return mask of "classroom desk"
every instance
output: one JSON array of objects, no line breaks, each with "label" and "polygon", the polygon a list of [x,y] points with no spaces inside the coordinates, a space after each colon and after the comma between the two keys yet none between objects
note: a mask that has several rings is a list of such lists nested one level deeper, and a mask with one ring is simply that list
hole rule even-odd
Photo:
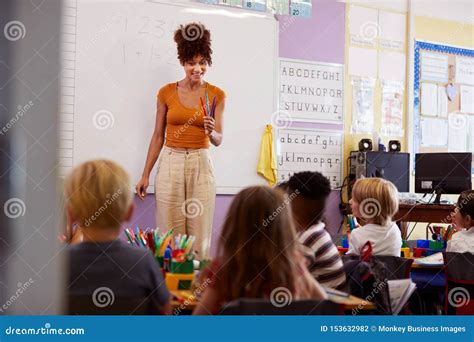
[{"label": "classroom desk", "polygon": [[454,210],[455,206],[448,204],[419,204],[400,204],[398,212],[394,215],[394,221],[401,222],[417,222],[440,223],[450,223],[450,213]]},{"label": "classroom desk", "polygon": [[[174,298],[171,302],[174,313],[178,314],[184,311],[191,311],[195,308],[197,304],[197,300],[192,298],[192,292],[188,290],[181,290],[177,291],[170,291]],[[329,300],[333,301],[335,303],[344,305],[344,310],[375,310],[375,305],[358,297],[356,297],[351,295],[347,297],[335,296],[329,296]]]}]

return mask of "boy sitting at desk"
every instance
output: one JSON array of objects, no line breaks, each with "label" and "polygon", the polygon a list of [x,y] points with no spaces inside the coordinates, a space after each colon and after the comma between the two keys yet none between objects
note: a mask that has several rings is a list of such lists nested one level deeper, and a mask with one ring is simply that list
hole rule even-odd
[{"label": "boy sitting at desk", "polygon": [[[457,232],[453,235],[451,240],[448,241],[446,251],[449,252],[463,253],[467,252],[474,253],[474,190],[469,190],[461,193],[459,197],[453,213],[451,214],[454,225]],[[464,231],[463,228],[467,228]]]},{"label": "boy sitting at desk", "polygon": [[133,211],[131,184],[129,176],[125,170],[114,162],[106,160],[95,160],[81,164],[74,169],[65,181],[65,192],[67,223],[71,228],[74,224],[81,228],[83,233],[83,242],[69,246],[69,272],[68,287],[69,297],[92,297],[95,305],[96,301],[100,303],[101,289],[113,294],[113,299],[142,299],[152,307],[164,313],[171,313],[169,294],[164,283],[161,269],[150,251],[144,248],[132,246],[120,240],[121,224],[131,218]]},{"label": "boy sitting at desk", "polygon": [[308,269],[315,279],[322,285],[333,288],[344,288],[346,279],[342,261],[335,245],[332,241],[330,234],[325,229],[325,225],[322,221],[326,201],[331,191],[330,184],[327,178],[318,172],[311,172],[307,171],[294,174],[287,183],[279,187],[285,189],[290,199],[299,241],[302,245],[308,265]]}]

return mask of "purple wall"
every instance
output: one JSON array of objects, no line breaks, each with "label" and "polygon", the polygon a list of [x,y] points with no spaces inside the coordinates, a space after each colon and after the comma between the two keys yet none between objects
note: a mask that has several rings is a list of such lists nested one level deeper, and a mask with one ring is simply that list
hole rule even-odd
[{"label": "purple wall", "polygon": [[[280,24],[279,45],[279,57],[344,64],[345,20],[345,4],[331,0],[313,0],[313,10],[312,17],[308,19],[285,16],[279,17]],[[135,198],[136,209],[131,222],[126,226],[155,227],[155,204],[154,195],[148,195],[144,201]],[[216,202],[211,248],[211,255],[214,255],[220,232],[233,196],[229,195],[217,195]],[[339,209],[339,191],[333,191],[328,199],[326,218],[328,231],[332,234],[337,234],[342,218]],[[326,125],[302,123],[293,123],[294,127],[305,127],[342,130],[342,125]]]},{"label": "purple wall", "polygon": [[303,19],[287,16],[280,16],[279,53],[280,57],[332,63],[344,64],[345,24],[345,3],[334,0],[313,0],[313,9],[311,18]]}]

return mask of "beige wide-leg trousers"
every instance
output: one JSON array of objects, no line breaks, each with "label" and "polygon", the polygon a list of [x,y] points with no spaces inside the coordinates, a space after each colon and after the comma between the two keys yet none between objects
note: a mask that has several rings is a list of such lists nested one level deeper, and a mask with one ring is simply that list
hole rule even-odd
[{"label": "beige wide-leg trousers", "polygon": [[157,207],[157,225],[162,233],[173,227],[175,235],[179,234],[196,235],[196,241],[194,248],[198,253],[196,259],[201,260],[209,258],[209,254],[216,193],[213,167],[208,149],[183,150],[175,149],[163,146],[158,163],[158,169],[155,181],[155,192]]}]

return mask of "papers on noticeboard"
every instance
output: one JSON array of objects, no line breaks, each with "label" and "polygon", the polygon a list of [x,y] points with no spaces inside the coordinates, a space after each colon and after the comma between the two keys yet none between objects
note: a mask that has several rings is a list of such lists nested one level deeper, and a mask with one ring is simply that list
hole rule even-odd
[{"label": "papers on noticeboard", "polygon": [[444,83],[448,83],[448,56],[446,55],[424,51],[421,51],[421,81],[431,81]]},{"label": "papers on noticeboard", "polygon": [[467,152],[468,148],[469,122],[468,116],[461,113],[450,113],[448,120],[448,152]]},{"label": "papers on noticeboard", "polygon": [[460,100],[461,98],[460,111],[463,113],[470,113],[468,114],[474,113],[474,86],[461,85],[460,88]]},{"label": "papers on noticeboard", "polygon": [[421,114],[427,116],[437,116],[438,108],[438,86],[433,83],[421,83]]},{"label": "papers on noticeboard", "polygon": [[448,114],[448,102],[447,91],[445,86],[439,86],[434,83],[421,83],[421,114],[425,116],[435,116],[442,117],[446,118]]},{"label": "papers on noticeboard", "polygon": [[456,56],[456,69],[455,73],[456,77],[455,76],[456,83],[471,85],[474,85],[474,58],[463,57],[461,56]]},{"label": "papers on noticeboard", "polygon": [[448,120],[436,118],[423,118],[420,120],[421,130],[421,145],[425,147],[446,147],[448,143]]}]

